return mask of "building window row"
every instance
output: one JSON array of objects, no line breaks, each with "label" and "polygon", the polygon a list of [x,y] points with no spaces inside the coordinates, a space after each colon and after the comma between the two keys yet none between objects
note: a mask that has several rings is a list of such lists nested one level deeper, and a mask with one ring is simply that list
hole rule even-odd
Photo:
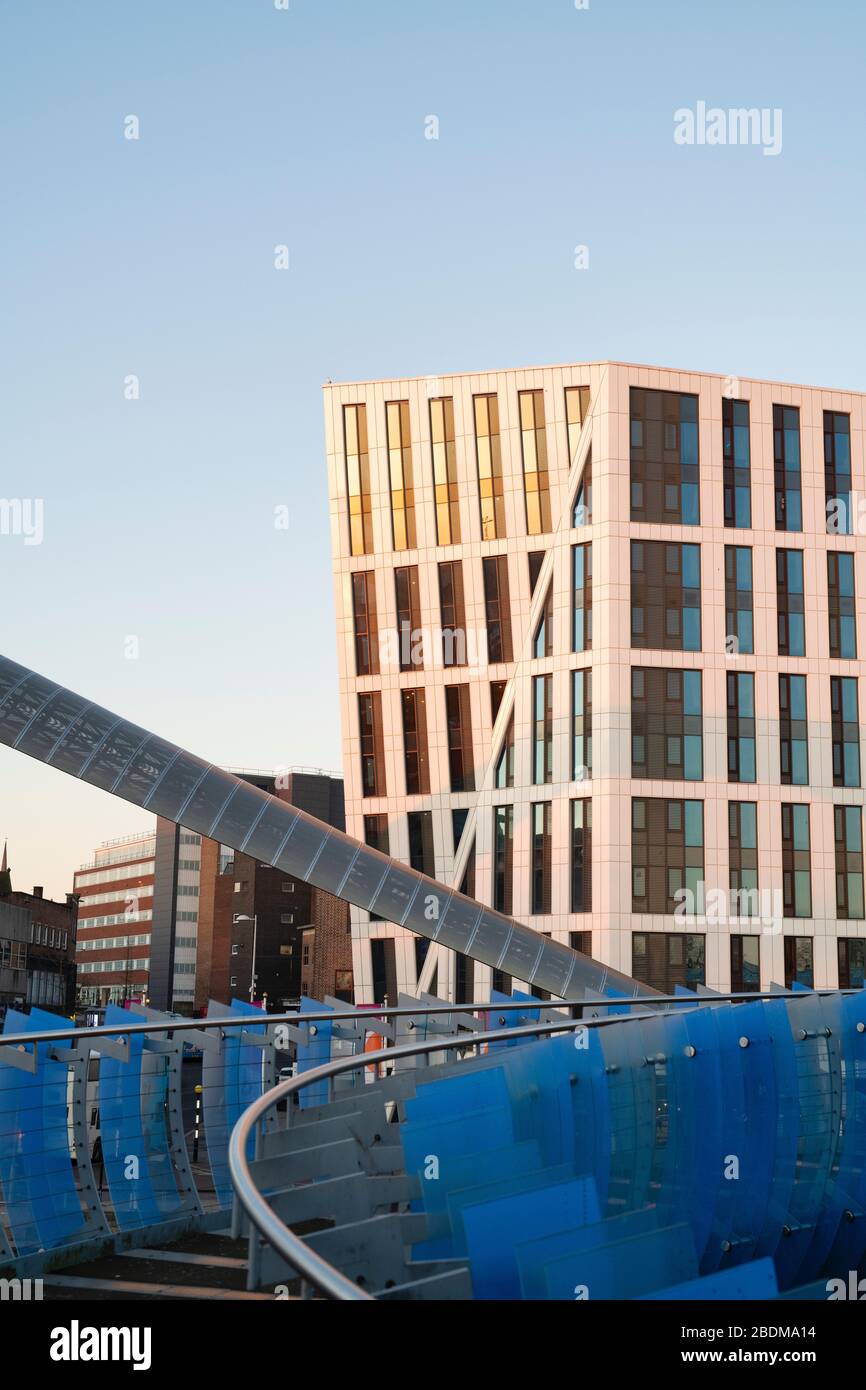
[{"label": "building window row", "polygon": [[[692,990],[706,984],[706,939],[704,935],[666,932],[652,933],[634,932],[632,936],[632,975],[649,987],[668,995],[675,994],[680,987]],[[748,994],[760,992],[761,972],[761,938],[757,935],[731,934],[729,940],[731,992]],[[789,935],[784,937],[784,986],[789,989],[796,985],[814,988],[813,942],[811,937]],[[866,974],[866,940],[859,938],[838,938],[837,943],[838,983],[841,989],[863,989]]]},{"label": "building window row", "polygon": [[[547,428],[543,390],[531,389],[518,392],[518,411],[527,535],[539,535],[552,531]],[[393,550],[400,551],[416,548],[416,492],[409,401],[387,401],[385,408],[386,439]],[[506,532],[499,403],[495,392],[473,396],[474,433],[481,531],[484,540],[505,538]],[[343,435],[351,555],[372,554],[372,494],[366,405],[357,403],[343,406]],[[436,534],[438,545],[459,544],[461,537],[453,397],[442,397],[429,400]],[[574,459],[580,432],[590,404],[588,387],[565,388],[565,408],[569,461]]]},{"label": "building window row", "polygon": [[[699,545],[654,541],[631,541],[631,644],[633,649],[701,651],[701,554]],[[725,546],[726,651],[729,655],[754,653],[754,612],[752,555],[749,547]],[[800,657],[806,656],[803,551],[780,549],[776,553],[778,655]],[[827,557],[828,630],[830,655],[841,660],[857,658],[855,615],[854,556],[848,553],[830,551]]]},{"label": "building window row", "polygon": [[[630,391],[630,517],[637,522],[700,525],[698,399],[695,395],[633,387]],[[529,389],[517,393],[527,535],[540,535],[552,530],[547,431],[543,389]],[[495,392],[472,397],[481,533],[485,541],[506,536],[499,405]],[[397,551],[415,548],[415,487],[409,401],[387,401],[385,415],[393,546]],[[430,428],[437,544],[450,546],[461,540],[453,396],[429,400]],[[750,402],[726,397],[722,401],[724,523],[728,528],[747,529],[752,526],[750,419]],[[372,553],[372,499],[366,405],[350,404],[343,407],[343,433],[351,555]],[[773,404],[773,438],[775,526],[778,531],[802,532],[801,428],[799,407]],[[841,412],[823,411],[826,530],[847,535],[853,532],[850,416]],[[568,387],[564,393],[569,462],[573,462],[589,403],[588,387]],[[574,504],[574,526],[586,524],[591,519],[590,473],[587,467]]]},{"label": "building window row", "polygon": [[[655,541],[631,541],[631,644],[634,649],[701,651],[701,546]],[[724,555],[726,653],[754,654],[754,606],[752,548],[726,545]],[[779,548],[776,553],[777,654],[791,657],[806,657],[803,551]],[[857,658],[854,554],[832,551],[827,556],[828,637],[830,657],[848,660]],[[432,636],[424,629],[418,566],[399,566],[393,570],[397,631],[397,665],[401,671],[423,670],[429,658],[427,644]],[[479,655],[472,647],[466,625],[462,561],[445,561],[437,565],[442,666],[446,668],[466,666]],[[513,653],[508,556],[483,557],[482,572],[487,661],[491,664],[512,663]],[[356,675],[379,675],[381,667],[375,572],[359,570],[350,576]],[[592,546],[588,543],[571,546],[571,652],[592,650]],[[552,585],[550,581],[533,637],[532,656],[538,660],[554,654]],[[529,553],[530,593],[534,592],[544,558],[543,550]]]},{"label": "building window row", "polygon": [[[703,721],[703,677],[701,671],[650,667],[631,668],[631,776],[637,779],[700,782],[704,776]],[[778,674],[778,728],[780,783],[789,786],[809,785],[808,677],[797,674]],[[757,783],[757,726],[754,672],[730,671],[726,675],[727,739],[727,776],[731,784]],[[854,788],[861,786],[861,765],[858,684],[856,677],[830,676],[832,785]],[[476,790],[470,688],[468,683],[445,686],[445,711],[451,792]],[[400,691],[406,795],[427,795],[430,791],[426,693],[422,686]],[[386,795],[381,693],[373,691],[358,694],[362,794],[366,797]],[[553,782],[553,675],[548,673],[531,677],[531,785],[547,785]],[[571,672],[571,781],[585,781],[593,776],[592,669],[582,667]],[[514,715],[512,710],[495,771],[495,785],[500,788],[514,786]],[[495,723],[506,682],[491,682],[491,721]],[[196,888],[179,887],[178,892],[198,893]]]}]

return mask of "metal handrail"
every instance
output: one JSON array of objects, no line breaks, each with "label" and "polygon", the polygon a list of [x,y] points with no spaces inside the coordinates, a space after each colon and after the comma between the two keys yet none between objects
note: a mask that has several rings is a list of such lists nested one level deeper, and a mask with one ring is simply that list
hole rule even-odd
[{"label": "metal handrail", "polygon": [[[437,1038],[374,1051],[330,1062],[281,1083],[254,1102],[239,1118],[229,1139],[228,1166],[236,1198],[258,1232],[307,1283],[332,1299],[343,1301],[375,1301],[372,1296],[311,1249],[285,1225],[254,1184],[246,1153],[249,1140],[265,1113],[273,1106],[306,1086],[350,1070],[431,1052],[470,1047],[483,1043],[575,1030],[586,1026],[582,1020],[563,1019],[556,1023],[531,1025],[508,1030],[507,1035],[501,1030]],[[613,1020],[595,1020],[600,1023]]]},{"label": "metal handrail", "polygon": [[593,1008],[678,1005],[681,1009],[684,1005],[749,1002],[778,998],[797,999],[828,995],[861,994],[864,990],[855,988],[837,989],[827,987],[812,990],[717,993],[696,996],[655,994],[595,999],[536,999],[472,1002],[463,1004],[441,1003],[434,1005],[349,1007],[345,1010],[300,1013],[227,1015],[221,1018],[165,1018],[133,1024],[113,1024],[82,1028],[71,1027],[16,1034],[0,1034],[0,1048],[73,1038],[77,1041],[100,1037],[114,1038],[118,1035],[183,1031],[203,1031],[214,1028],[256,1027],[285,1023],[300,1027],[312,1023],[359,1021],[373,1022],[381,1018],[411,1018],[449,1014],[496,1013],[515,1010],[558,1009],[577,1007]]},{"label": "metal handrail", "polygon": [[[237,1120],[229,1141],[228,1164],[236,1199],[257,1231],[306,1282],[330,1298],[345,1301],[375,1301],[373,1297],[311,1249],[284,1224],[254,1183],[246,1153],[251,1139],[269,1108],[288,1099],[287,1114],[291,1114],[291,1097],[305,1087],[326,1080],[330,1099],[332,1078],[346,1072],[427,1053],[472,1048],[487,1042],[500,1042],[638,1021],[647,1017],[647,1013],[612,1014],[597,1019],[567,1019],[484,1032],[438,1037],[330,1061],[278,1084],[251,1104]],[[858,990],[826,990],[810,991],[781,991],[752,994],[659,997],[651,995],[651,1003],[668,1002],[688,1005],[688,1013],[706,1003],[762,999],[787,1000],[812,998],[816,995],[862,993]],[[520,1001],[523,1008],[536,1006],[528,1001]]]}]

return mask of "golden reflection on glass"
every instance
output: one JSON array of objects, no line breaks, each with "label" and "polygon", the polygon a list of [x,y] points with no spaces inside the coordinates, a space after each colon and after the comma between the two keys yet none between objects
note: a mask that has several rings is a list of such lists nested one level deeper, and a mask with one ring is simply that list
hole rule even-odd
[{"label": "golden reflection on glass", "polygon": [[542,389],[519,392],[519,406],[524,475],[524,483],[528,534],[535,535],[551,530],[551,521],[544,402]]},{"label": "golden reflection on glass", "polygon": [[482,537],[487,540],[505,537],[504,497],[498,403],[498,397],[494,394],[473,397]]},{"label": "golden reflection on glass", "polygon": [[395,550],[414,549],[416,544],[414,494],[409,410],[408,401],[386,402],[386,416],[393,540]]},{"label": "golden reflection on glass", "polygon": [[589,388],[584,386],[565,387],[565,397],[569,460],[569,467],[574,462],[582,424],[588,412],[590,400]]},{"label": "golden reflection on glass", "polygon": [[461,539],[458,494],[453,397],[434,399],[430,401],[430,422],[433,465],[435,506],[438,545],[459,544]]},{"label": "golden reflection on glass", "polygon": [[349,515],[351,555],[360,555],[372,552],[372,511],[366,414],[366,405],[344,405],[343,412],[344,437]]}]

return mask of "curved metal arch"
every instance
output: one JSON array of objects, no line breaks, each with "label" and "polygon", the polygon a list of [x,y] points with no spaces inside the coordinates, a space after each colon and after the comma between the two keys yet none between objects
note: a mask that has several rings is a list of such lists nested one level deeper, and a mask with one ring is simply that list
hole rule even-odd
[{"label": "curved metal arch", "polygon": [[564,999],[584,999],[586,992],[630,998],[650,992],[645,985],[587,957],[363,844],[288,803],[257,788],[7,658],[0,656],[0,743],[281,870],[420,935]]}]

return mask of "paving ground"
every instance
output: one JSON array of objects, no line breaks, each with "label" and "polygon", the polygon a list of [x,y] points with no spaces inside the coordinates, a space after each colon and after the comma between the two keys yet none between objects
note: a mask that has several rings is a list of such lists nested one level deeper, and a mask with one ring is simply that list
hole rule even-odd
[{"label": "paving ground", "polygon": [[[210,1300],[275,1301],[274,1287],[246,1292],[247,1242],[222,1234],[197,1233],[189,1235],[160,1249],[141,1249],[105,1257],[44,1276],[43,1292],[45,1301],[132,1300]],[[300,1297],[300,1281],[294,1281],[288,1287],[289,1297]]]}]

